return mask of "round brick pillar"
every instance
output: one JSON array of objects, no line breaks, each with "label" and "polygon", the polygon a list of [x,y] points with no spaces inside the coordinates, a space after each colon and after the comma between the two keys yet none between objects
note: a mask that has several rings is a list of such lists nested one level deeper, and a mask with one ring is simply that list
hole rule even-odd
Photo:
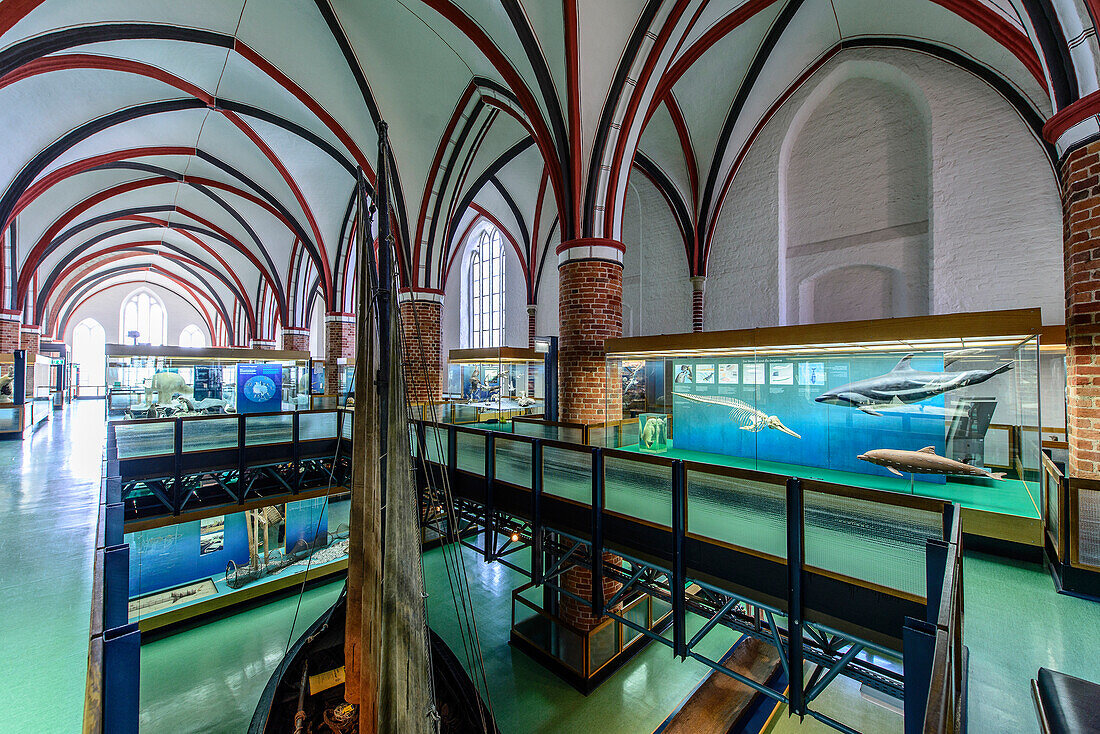
[{"label": "round brick pillar", "polygon": [[1100,204],[1100,140],[1078,148],[1064,157],[1061,167],[1064,225],[1064,248],[1066,307],[1068,407],[1067,437],[1069,446],[1068,476],[1100,480],[1100,217],[1095,213]]},{"label": "round brick pillar", "polygon": [[[605,617],[597,617],[593,615],[591,607],[563,594],[559,594],[559,616],[571,625],[583,631],[587,631],[597,626]],[[591,599],[592,585],[592,574],[588,568],[574,567],[564,572],[561,577],[561,587],[571,593],[586,599]],[[619,591],[622,586],[619,582],[603,578],[603,598],[605,603]],[[622,557],[609,553],[604,553],[604,563],[622,567]],[[609,610],[621,614],[622,606],[621,599]]]},{"label": "round brick pillar", "polygon": [[535,346],[537,304],[527,304],[528,324],[528,347],[533,349]]},{"label": "round brick pillar", "polygon": [[421,403],[440,400],[442,395],[442,368],[441,335],[442,294],[401,292],[399,296],[399,316],[402,330],[406,381],[409,403]]},{"label": "round brick pillar", "polygon": [[21,336],[20,332],[22,320],[22,311],[9,311],[5,310],[0,312],[0,353],[10,354],[17,350],[21,349]]},{"label": "round brick pillar", "polygon": [[251,342],[251,348],[258,350],[277,350],[277,345],[274,340],[269,340],[253,339]]},{"label": "round brick pillar", "polygon": [[310,329],[301,327],[284,327],[282,331],[282,342],[281,349],[285,351],[298,351],[309,352],[310,348]]},{"label": "round brick pillar", "polygon": [[563,243],[558,247],[560,332],[558,357],[559,395],[559,420],[591,424],[621,419],[621,397],[617,377],[612,376],[615,389],[607,392],[608,374],[604,357],[604,340],[622,335],[622,254],[625,247],[619,242],[603,239],[582,239]]},{"label": "round brick pillar", "polygon": [[694,276],[690,278],[692,286],[692,332],[702,332],[704,327],[704,308],[705,276]]},{"label": "round brick pillar", "polygon": [[326,313],[325,320],[325,360],[326,364],[325,377],[325,394],[334,396],[338,395],[339,389],[338,368],[337,359],[342,358],[351,358],[355,356],[356,340],[356,330],[355,317],[352,313]]}]

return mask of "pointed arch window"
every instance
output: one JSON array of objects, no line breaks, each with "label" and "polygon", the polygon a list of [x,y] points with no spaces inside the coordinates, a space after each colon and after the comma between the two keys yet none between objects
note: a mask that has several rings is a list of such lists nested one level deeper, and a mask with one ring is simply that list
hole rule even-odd
[{"label": "pointed arch window", "polygon": [[179,346],[184,347],[201,348],[206,346],[206,339],[204,334],[200,328],[194,324],[190,324],[182,330],[179,339]]},{"label": "pointed arch window", "polygon": [[105,331],[99,322],[91,318],[85,318],[75,328],[73,334],[73,363],[78,366],[78,386],[105,386],[105,346],[106,338]]},{"label": "pointed arch window", "polygon": [[132,332],[137,332],[137,342],[159,347],[166,343],[167,323],[167,314],[163,302],[150,290],[143,288],[131,294],[123,303],[120,324],[120,342],[125,343],[132,343],[133,337],[129,336]]},{"label": "pointed arch window", "polygon": [[467,276],[467,286],[469,297],[469,344],[470,348],[494,347],[502,345],[504,330],[504,292],[505,287],[504,250],[501,232],[495,228],[485,228],[479,233],[477,242],[470,257]]}]

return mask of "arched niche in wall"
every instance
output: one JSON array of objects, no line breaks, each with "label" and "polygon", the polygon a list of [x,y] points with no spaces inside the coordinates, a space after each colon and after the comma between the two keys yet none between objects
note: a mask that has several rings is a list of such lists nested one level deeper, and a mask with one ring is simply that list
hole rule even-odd
[{"label": "arched niche in wall", "polygon": [[793,118],[781,147],[778,175],[779,193],[779,313],[783,323],[812,323],[928,314],[930,310],[931,216],[931,177],[930,114],[922,91],[903,71],[888,63],[854,59],[837,65],[807,96]]}]

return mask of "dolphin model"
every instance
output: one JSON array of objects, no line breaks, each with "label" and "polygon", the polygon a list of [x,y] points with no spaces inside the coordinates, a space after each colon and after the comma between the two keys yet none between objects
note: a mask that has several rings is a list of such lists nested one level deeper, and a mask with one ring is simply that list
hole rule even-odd
[{"label": "dolphin model", "polygon": [[737,399],[724,396],[699,395],[687,393],[674,393],[674,397],[684,398],[691,401],[729,408],[729,415],[730,419],[740,424],[740,429],[754,432],[758,432],[766,428],[778,430],[797,438],[802,438],[799,434],[788,428],[774,415],[770,416]]},{"label": "dolphin model", "polygon": [[929,474],[979,476],[997,480],[1003,480],[1004,472],[990,472],[985,469],[937,455],[933,446],[928,446],[917,451],[886,449],[875,449],[859,455],[858,459],[884,467],[894,474],[903,477],[903,472]]},{"label": "dolphin model", "polygon": [[895,404],[906,404],[915,403],[957,389],[982,383],[1011,369],[1013,363],[1006,363],[992,370],[967,370],[953,373],[917,371],[910,365],[914,354],[907,354],[889,373],[865,380],[853,382],[829,391],[815,398],[816,402],[854,407],[870,415],[877,416],[883,415],[874,408]]}]

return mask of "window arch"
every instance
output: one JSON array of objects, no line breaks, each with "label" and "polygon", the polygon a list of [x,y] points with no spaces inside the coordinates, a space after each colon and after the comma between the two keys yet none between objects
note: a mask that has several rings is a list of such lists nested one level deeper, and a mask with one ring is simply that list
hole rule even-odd
[{"label": "window arch", "polygon": [[477,244],[472,249],[467,270],[468,314],[468,343],[471,348],[493,347],[502,346],[504,331],[505,266],[503,240],[500,231],[494,227],[485,227],[477,236]]},{"label": "window arch", "polygon": [[153,346],[161,346],[165,344],[167,331],[167,312],[162,300],[146,287],[133,292],[123,303],[120,321],[120,343],[131,343],[131,332],[137,332],[137,342],[149,344]]},{"label": "window arch", "polygon": [[78,386],[105,386],[105,345],[106,339],[105,330],[99,322],[91,318],[86,318],[76,325],[73,332],[73,363],[78,366]]},{"label": "window arch", "polygon": [[206,339],[204,334],[200,328],[194,324],[190,324],[181,331],[178,343],[180,347],[186,347],[201,348],[206,346]]}]

